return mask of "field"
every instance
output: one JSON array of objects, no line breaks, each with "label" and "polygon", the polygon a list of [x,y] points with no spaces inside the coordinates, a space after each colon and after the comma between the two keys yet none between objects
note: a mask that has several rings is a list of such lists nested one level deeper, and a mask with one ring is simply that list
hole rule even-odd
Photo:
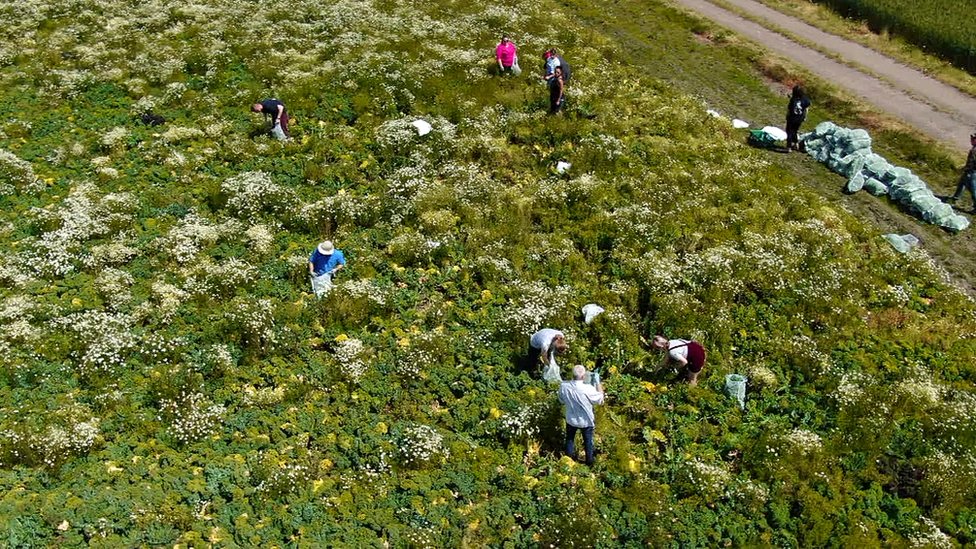
[{"label": "field", "polygon": [[865,20],[874,32],[888,32],[902,37],[924,50],[944,58],[972,74],[976,74],[976,33],[968,22],[968,15],[976,6],[973,1],[933,0],[922,2],[907,0],[814,0],[829,6],[845,16]]},{"label": "field", "polygon": [[[937,546],[976,543],[976,306],[923,251],[899,255],[870,226],[815,194],[780,163],[747,146],[727,122],[708,116],[704,102],[626,61],[617,36],[575,23],[588,6],[529,0],[481,6],[466,2],[275,1],[262,10],[234,0],[188,2],[36,1],[0,10],[4,36],[0,65],[0,244],[0,545],[15,547],[252,546],[322,547],[593,546]],[[562,413],[552,386],[516,366],[530,334],[544,325],[565,329],[571,350],[561,361],[566,378],[573,363],[602,368],[609,400],[597,413],[597,462],[591,469],[561,454]],[[699,339],[710,351],[700,386],[680,384],[646,343],[656,333]],[[548,117],[546,90],[536,77],[538,53],[554,45],[574,67],[566,113]],[[350,264],[322,301],[308,292],[307,255],[324,238],[334,239]],[[295,118],[291,142],[269,140],[249,104],[272,95],[281,98]],[[495,76],[490,52],[503,32],[520,45],[522,77]],[[645,15],[665,32],[690,34],[685,20],[656,4]],[[745,409],[724,393],[724,376],[734,372],[750,377]],[[579,308],[593,301],[607,310],[588,326]],[[167,119],[161,126],[144,126],[138,115],[150,110]],[[426,119],[434,131],[420,137],[410,123]]]}]

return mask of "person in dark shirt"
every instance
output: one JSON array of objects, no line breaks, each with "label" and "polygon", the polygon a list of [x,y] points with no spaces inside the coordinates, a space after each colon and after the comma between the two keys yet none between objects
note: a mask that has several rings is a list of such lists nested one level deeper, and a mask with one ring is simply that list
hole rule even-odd
[{"label": "person in dark shirt", "polygon": [[971,213],[976,214],[976,133],[969,135],[969,155],[966,159],[966,165],[962,167],[962,176],[959,177],[959,183],[956,184],[956,192],[945,201],[951,203],[961,198],[963,190],[968,190],[973,200],[973,209]]},{"label": "person in dark shirt", "polygon": [[565,86],[563,76],[562,67],[556,66],[552,76],[548,82],[550,94],[550,114],[558,114],[562,107],[564,102],[564,88]]},{"label": "person in dark shirt", "polygon": [[807,110],[811,104],[801,87],[797,85],[793,89],[788,105],[786,120],[787,146],[787,150],[799,150],[798,132],[800,127],[806,116]]},{"label": "person in dark shirt", "polygon": [[272,124],[271,133],[279,140],[286,140],[290,135],[288,126],[289,122],[289,117],[284,105],[280,100],[272,98],[273,99],[266,99],[258,103],[253,104],[251,108],[252,112],[259,113],[263,113],[266,119],[271,118]]}]

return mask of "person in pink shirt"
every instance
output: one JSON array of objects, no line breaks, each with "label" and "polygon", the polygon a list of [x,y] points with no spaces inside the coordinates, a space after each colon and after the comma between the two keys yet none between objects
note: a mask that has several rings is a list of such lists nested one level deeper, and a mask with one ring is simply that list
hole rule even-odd
[{"label": "person in pink shirt", "polygon": [[518,65],[517,60],[517,48],[510,38],[505,35],[496,48],[496,58],[501,75],[509,72],[516,74]]}]

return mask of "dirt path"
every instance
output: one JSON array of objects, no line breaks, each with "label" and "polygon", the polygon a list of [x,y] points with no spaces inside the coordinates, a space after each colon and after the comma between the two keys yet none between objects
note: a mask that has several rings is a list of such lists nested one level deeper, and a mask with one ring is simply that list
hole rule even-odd
[{"label": "dirt path", "polygon": [[[622,52],[626,60],[647,73],[701,100],[705,105],[761,125],[782,123],[786,99],[765,80],[750,60],[752,56],[730,48],[718,47],[691,32],[696,25],[682,14],[696,11],[682,6],[694,4],[712,10],[715,6],[702,0],[665,0],[661,3],[644,0],[606,2],[597,4],[579,0],[577,10],[585,24],[614,39],[613,53]],[[922,241],[922,247],[947,273],[961,290],[976,297],[976,226],[953,236],[936,226],[925,223],[899,208],[889,200],[872,196],[865,192],[849,195],[842,192],[846,180],[804,155],[770,154],[767,158],[785,172],[794,173],[812,189],[838,208],[846,210],[877,229],[878,239],[883,233],[914,234]],[[953,147],[968,143],[970,127],[923,103],[909,98],[909,91],[900,91],[858,71],[817,54],[816,59],[825,59],[845,74],[849,71],[887,90],[897,102],[917,104],[923,113],[935,113],[957,132]],[[768,45],[775,38],[787,49],[808,51],[782,36],[733,15],[726,10],[717,10],[754,28],[755,34],[742,33]],[[949,176],[926,181],[938,193],[951,192],[955,187],[955,173]],[[959,207],[969,210],[970,204],[966,196]],[[968,113],[976,114],[976,108],[970,107]],[[822,61],[811,61],[815,66]]]},{"label": "dirt path", "polygon": [[[812,72],[870,103],[880,110],[900,119],[935,139],[957,150],[969,151],[969,134],[976,128],[976,99],[859,44],[834,36],[752,0],[724,0],[739,10],[808,42],[815,44],[846,62],[839,62],[813,49],[806,47],[767,27],[744,18],[705,0],[670,0],[675,4],[690,10],[759,44],[772,52],[802,65]],[[865,67],[874,75],[858,68]]]}]

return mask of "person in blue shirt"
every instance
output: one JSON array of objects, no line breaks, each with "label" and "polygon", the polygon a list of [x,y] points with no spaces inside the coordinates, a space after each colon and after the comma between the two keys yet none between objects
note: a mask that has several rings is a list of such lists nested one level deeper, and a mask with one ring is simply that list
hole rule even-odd
[{"label": "person in blue shirt", "polygon": [[309,259],[309,271],[311,280],[312,290],[317,297],[322,297],[333,287],[332,278],[337,272],[345,267],[345,259],[342,251],[335,248],[332,242],[327,240],[320,243],[313,251]]}]

